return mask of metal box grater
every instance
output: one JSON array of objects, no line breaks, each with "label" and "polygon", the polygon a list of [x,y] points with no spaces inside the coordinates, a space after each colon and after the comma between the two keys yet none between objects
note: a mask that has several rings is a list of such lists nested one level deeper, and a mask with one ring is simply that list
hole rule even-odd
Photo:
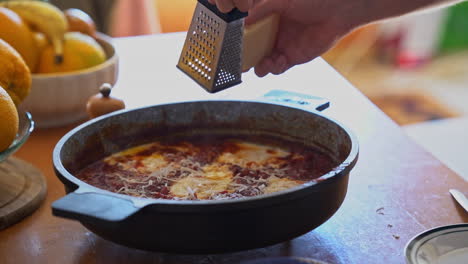
[{"label": "metal box grater", "polygon": [[242,45],[244,18],[248,14],[235,9],[228,13],[222,13],[213,5],[206,0],[198,0],[179,60],[177,67],[193,79],[205,89],[209,92],[213,93],[241,83],[242,65]]}]

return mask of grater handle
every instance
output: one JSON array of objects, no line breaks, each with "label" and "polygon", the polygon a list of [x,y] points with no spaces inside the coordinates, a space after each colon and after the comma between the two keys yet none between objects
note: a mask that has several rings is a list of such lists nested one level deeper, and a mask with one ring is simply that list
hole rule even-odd
[{"label": "grater handle", "polygon": [[224,13],[220,11],[219,10],[216,6],[208,2],[208,0],[198,0],[198,2],[202,4],[226,22],[229,23],[233,21],[241,19],[247,16],[249,12],[242,12],[240,11],[236,8],[231,11],[228,13]]}]

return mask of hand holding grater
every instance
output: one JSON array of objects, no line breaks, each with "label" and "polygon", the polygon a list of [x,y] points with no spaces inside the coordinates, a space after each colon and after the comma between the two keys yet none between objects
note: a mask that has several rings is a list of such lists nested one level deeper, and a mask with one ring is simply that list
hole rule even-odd
[{"label": "hand holding grater", "polygon": [[244,19],[248,14],[235,9],[228,13],[223,13],[218,10],[216,6],[209,3],[208,0],[198,0],[179,60],[177,67],[193,79],[205,89],[209,92],[213,93],[241,83],[242,65],[242,44]]}]

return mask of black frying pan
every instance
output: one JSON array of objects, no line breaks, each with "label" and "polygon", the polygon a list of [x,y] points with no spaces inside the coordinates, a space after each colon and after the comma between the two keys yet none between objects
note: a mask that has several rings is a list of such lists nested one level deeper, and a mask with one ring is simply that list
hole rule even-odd
[{"label": "black frying pan", "polygon": [[[57,144],[53,153],[54,168],[58,177],[63,183],[68,194],[52,204],[53,215],[80,221],[87,228],[101,237],[129,247],[155,251],[178,253],[217,253],[257,248],[285,241],[309,232],[326,221],[338,210],[346,195],[349,173],[356,163],[358,155],[358,142],[350,131],[338,123],[324,116],[317,111],[325,109],[329,103],[318,98],[279,91],[272,91],[262,99],[254,101],[200,101],[166,104],[116,112],[84,123],[66,134]],[[158,136],[181,132],[194,133],[251,134],[262,135],[317,147],[334,158],[338,165],[316,181],[276,193],[240,199],[217,201],[180,201],[138,198],[106,191],[87,184],[73,176],[76,172],[95,161],[123,149],[150,142]]]}]

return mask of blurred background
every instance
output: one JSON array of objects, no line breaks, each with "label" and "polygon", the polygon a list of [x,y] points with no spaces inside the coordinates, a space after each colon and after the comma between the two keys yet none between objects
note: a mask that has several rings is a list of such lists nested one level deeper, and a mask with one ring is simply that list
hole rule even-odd
[{"label": "blurred background", "polygon": [[[459,117],[468,114],[468,1],[457,5],[433,11],[414,14],[362,27],[349,34],[322,57],[328,62],[396,122],[400,125],[408,125],[428,121]],[[114,37],[122,37],[184,31],[188,29],[196,0],[48,0],[62,9],[74,7],[83,10],[95,20],[98,30]]]},{"label": "blurred background", "polygon": [[[400,126],[416,141],[460,174],[468,174],[468,163],[465,157],[468,141],[465,136],[468,125],[468,1],[457,5],[431,11],[413,14],[365,26],[354,31],[338,42],[336,46],[323,55],[324,59]],[[98,30],[114,37],[121,37],[187,31],[197,0],[46,0],[63,9],[75,7],[86,12],[95,20]]]}]

